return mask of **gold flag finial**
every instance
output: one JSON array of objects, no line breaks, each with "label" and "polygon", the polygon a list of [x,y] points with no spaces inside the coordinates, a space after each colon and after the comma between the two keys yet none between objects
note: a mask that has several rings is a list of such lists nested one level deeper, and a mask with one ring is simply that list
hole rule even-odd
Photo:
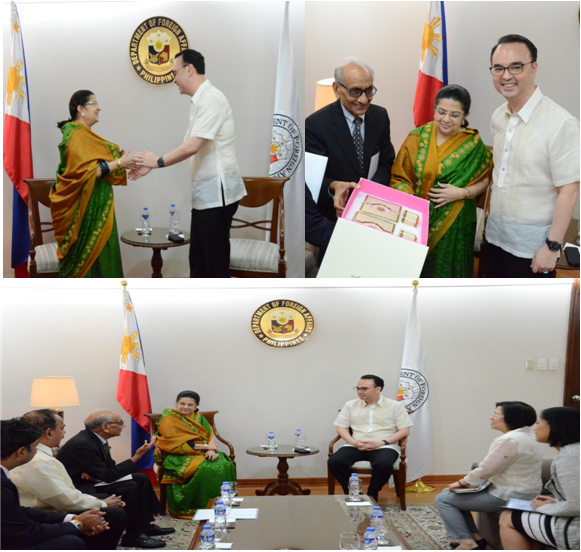
[{"label": "gold flag finial", "polygon": [[417,280],[413,280],[412,284],[415,291],[416,290],[417,290],[419,283],[419,281]]},{"label": "gold flag finial", "polygon": [[122,286],[125,291],[128,283],[126,280],[122,280],[121,283]]}]

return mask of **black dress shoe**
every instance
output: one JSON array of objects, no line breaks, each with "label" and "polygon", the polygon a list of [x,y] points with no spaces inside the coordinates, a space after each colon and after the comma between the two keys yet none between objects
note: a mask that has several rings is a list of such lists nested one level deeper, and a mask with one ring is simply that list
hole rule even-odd
[{"label": "black dress shoe", "polygon": [[142,528],[142,533],[148,536],[154,536],[165,535],[175,533],[175,528],[163,528],[155,524],[151,524],[143,529]]},{"label": "black dress shoe", "polygon": [[121,541],[121,546],[125,547],[147,549],[151,549],[162,548],[166,546],[166,543],[155,539],[153,539],[144,534],[141,534],[137,537],[130,537],[124,536]]}]

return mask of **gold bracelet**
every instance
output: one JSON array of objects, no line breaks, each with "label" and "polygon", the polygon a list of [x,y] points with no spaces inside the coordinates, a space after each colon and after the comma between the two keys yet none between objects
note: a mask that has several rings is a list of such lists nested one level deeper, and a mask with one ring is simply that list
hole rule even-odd
[{"label": "gold bracelet", "polygon": [[122,169],[121,160],[121,158],[119,158],[117,159],[118,163],[118,170]]}]

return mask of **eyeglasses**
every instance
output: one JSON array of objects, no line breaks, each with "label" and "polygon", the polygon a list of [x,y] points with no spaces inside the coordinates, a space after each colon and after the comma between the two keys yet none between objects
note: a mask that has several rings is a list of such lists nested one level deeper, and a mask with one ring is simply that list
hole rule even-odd
[{"label": "eyeglasses", "polygon": [[377,387],[378,386],[374,386],[370,388],[364,387],[353,387],[353,389],[357,392],[365,392],[369,390],[369,389],[373,389]]},{"label": "eyeglasses", "polygon": [[451,119],[456,121],[461,119],[463,117],[463,113],[457,112],[448,112],[442,109],[437,108],[436,111],[441,117],[444,117],[449,114]]},{"label": "eyeglasses", "polygon": [[377,93],[377,88],[373,86],[367,89],[363,90],[355,88],[353,89],[349,89],[341,83],[336,83],[338,84],[347,90],[347,91],[352,98],[359,98],[363,93],[369,98],[373,97]]},{"label": "eyeglasses", "polygon": [[88,102],[84,104],[84,106],[93,105],[96,107],[99,107],[99,105],[97,101],[90,101],[92,102]]},{"label": "eyeglasses", "polygon": [[497,412],[492,412],[492,416],[496,418],[504,417],[504,415],[496,413]]},{"label": "eyeglasses", "polygon": [[174,78],[176,77],[179,70],[183,68],[188,66],[190,64],[185,64],[183,65],[174,71],[172,71],[172,74]]},{"label": "eyeglasses", "polygon": [[524,64],[520,63],[516,63],[509,65],[511,66],[506,67],[499,65],[495,65],[489,68],[492,75],[495,76],[503,76],[506,70],[512,75],[517,75],[522,73],[525,65],[536,63],[533,60],[532,62],[528,62]]},{"label": "eyeglasses", "polygon": [[114,421],[107,423],[110,424],[116,424],[120,426],[123,426],[124,425],[124,421],[122,420],[118,421]]}]

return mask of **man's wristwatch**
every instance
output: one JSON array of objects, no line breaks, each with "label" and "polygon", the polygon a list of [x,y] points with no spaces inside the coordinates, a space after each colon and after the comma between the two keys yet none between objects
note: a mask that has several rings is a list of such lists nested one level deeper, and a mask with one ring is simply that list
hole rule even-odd
[{"label": "man's wristwatch", "polygon": [[389,445],[390,444],[387,440],[383,440],[383,441],[385,445]]},{"label": "man's wristwatch", "polygon": [[157,163],[158,167],[160,168],[164,167],[165,163],[164,164],[163,156],[162,156],[158,158]]},{"label": "man's wristwatch", "polygon": [[547,236],[546,242],[545,242],[551,251],[555,252],[559,252],[561,248],[561,244],[560,243],[556,241],[551,241]]}]

